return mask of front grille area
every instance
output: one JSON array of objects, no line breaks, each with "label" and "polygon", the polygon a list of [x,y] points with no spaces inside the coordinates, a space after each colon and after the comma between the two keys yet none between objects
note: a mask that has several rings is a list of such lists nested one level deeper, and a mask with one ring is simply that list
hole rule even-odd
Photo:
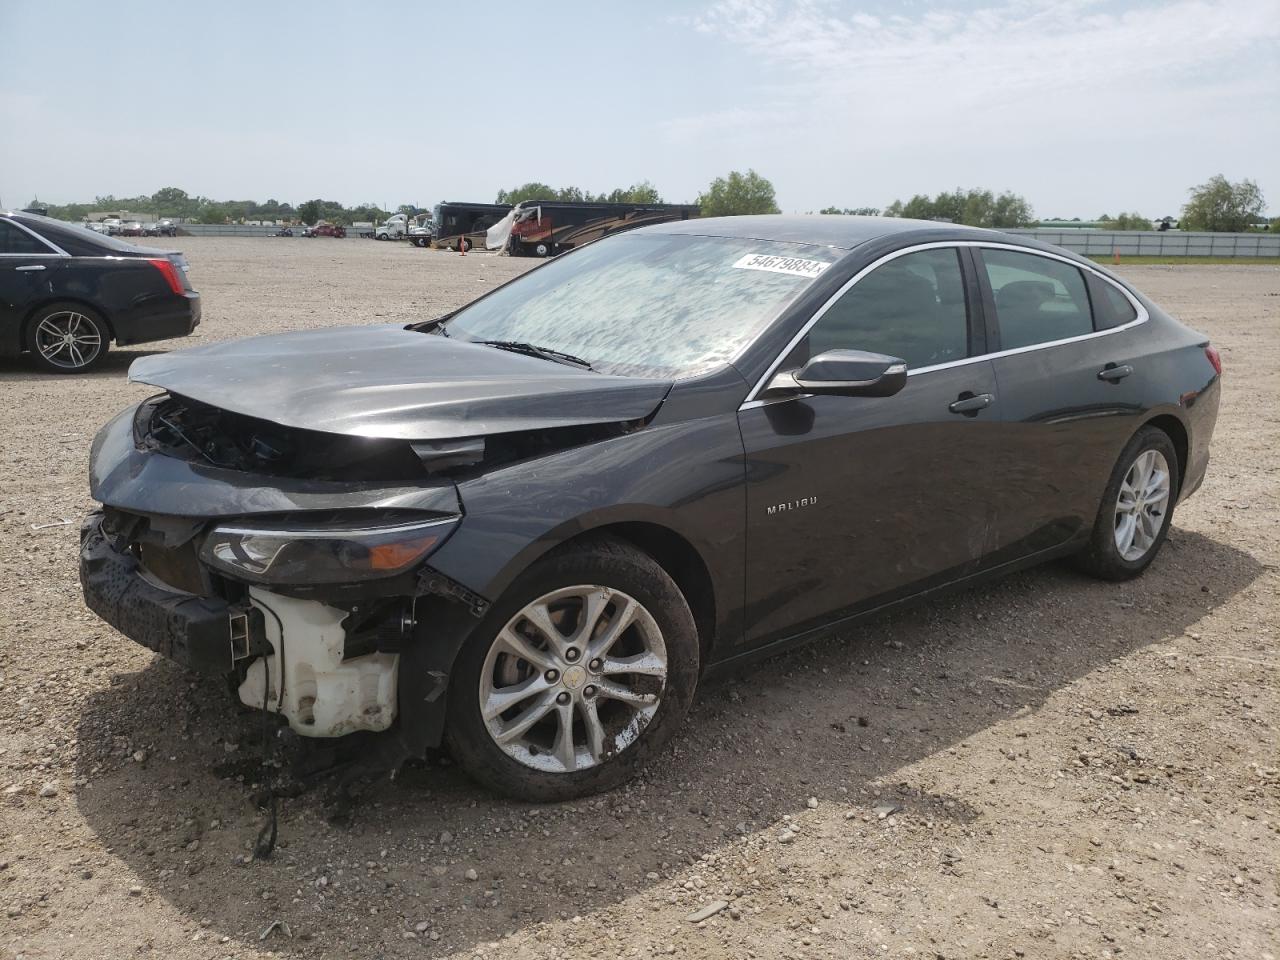
[{"label": "front grille area", "polygon": [[178,547],[168,548],[146,542],[139,544],[141,564],[144,569],[157,579],[175,589],[197,595],[205,596],[211,593],[207,579],[198,558],[194,542],[190,541]]}]

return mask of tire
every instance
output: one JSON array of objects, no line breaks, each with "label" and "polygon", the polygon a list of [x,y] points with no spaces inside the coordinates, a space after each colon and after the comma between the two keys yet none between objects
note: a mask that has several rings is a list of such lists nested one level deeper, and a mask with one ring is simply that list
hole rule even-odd
[{"label": "tire", "polygon": [[[77,303],[55,303],[42,308],[32,315],[27,325],[26,344],[38,366],[48,372],[64,374],[84,373],[100,363],[109,350],[111,335],[106,323],[96,311]],[[74,338],[59,342],[59,335]]]},{"label": "tire", "polygon": [[[1166,433],[1154,427],[1143,427],[1131,439],[1120,456],[1106,488],[1088,545],[1075,559],[1078,567],[1093,576],[1110,581],[1124,581],[1138,576],[1151,564],[1167,536],[1179,491],[1179,461],[1173,443]],[[1143,481],[1144,463],[1153,468]],[[1132,539],[1127,519],[1133,518]],[[1136,486],[1140,495],[1135,497],[1131,492]],[[1129,549],[1121,549],[1126,540],[1130,543]],[[1157,488],[1163,486],[1163,497]]]},{"label": "tire", "polygon": [[[519,800],[537,802],[562,801],[609,790],[631,778],[640,764],[672,738],[692,703],[699,671],[699,646],[696,626],[685,598],[666,572],[650,556],[616,540],[598,539],[555,549],[517,579],[471,634],[456,660],[450,681],[446,741],[455,760],[477,781],[496,791]],[[580,599],[585,593],[598,605],[595,625],[581,640],[581,650],[572,645],[587,607]],[[560,626],[543,621],[560,635],[555,646],[525,614],[549,610]],[[535,714],[541,718],[502,747],[490,731],[515,728]],[[590,647],[604,643],[614,622],[628,623],[612,643],[593,651]],[[513,635],[532,660],[517,656],[504,638]],[[561,749],[566,715],[569,719],[571,758]],[[646,700],[643,704],[615,699],[604,687]],[[486,717],[481,704],[510,704],[503,712]],[[620,663],[645,667],[645,674],[626,674]],[[532,690],[502,697],[503,690],[531,684]],[[597,717],[595,742],[588,734],[587,716]],[[624,609],[635,613],[628,621],[614,621]],[[665,678],[657,676],[657,664],[665,658]],[[568,637],[560,629],[572,625]]]},{"label": "tire", "polygon": [[544,258],[550,255],[552,249],[550,245],[546,243],[538,243],[533,247],[533,251],[536,256],[540,258]]}]

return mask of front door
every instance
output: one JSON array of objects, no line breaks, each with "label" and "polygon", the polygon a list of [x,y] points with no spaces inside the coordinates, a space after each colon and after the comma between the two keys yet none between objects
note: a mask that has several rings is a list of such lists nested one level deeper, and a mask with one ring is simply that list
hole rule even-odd
[{"label": "front door", "polygon": [[65,260],[40,240],[8,221],[0,219],[0,354],[15,354],[22,349],[21,326],[30,306],[49,291],[51,275]]},{"label": "front door", "polygon": [[990,361],[974,358],[982,343],[971,334],[967,303],[975,298],[962,273],[960,252],[950,247],[905,254],[872,271],[831,304],[778,369],[793,370],[818,353],[839,348],[870,350],[907,361],[908,385],[891,398],[816,396],[748,402],[738,414],[747,458],[746,638],[748,646],[764,645],[835,619],[962,576],[976,568],[981,556],[991,514],[990,479],[996,463],[1000,428],[996,380]]}]

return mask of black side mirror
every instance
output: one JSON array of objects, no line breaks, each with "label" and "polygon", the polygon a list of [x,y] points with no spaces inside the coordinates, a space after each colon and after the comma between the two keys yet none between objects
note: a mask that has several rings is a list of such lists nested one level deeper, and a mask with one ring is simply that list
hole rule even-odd
[{"label": "black side mirror", "polygon": [[907,380],[907,364],[901,359],[863,351],[838,349],[824,352],[810,359],[799,371],[777,373],[764,391],[767,396],[780,396],[804,394],[829,394],[846,396],[885,397],[898,393],[905,385]]}]

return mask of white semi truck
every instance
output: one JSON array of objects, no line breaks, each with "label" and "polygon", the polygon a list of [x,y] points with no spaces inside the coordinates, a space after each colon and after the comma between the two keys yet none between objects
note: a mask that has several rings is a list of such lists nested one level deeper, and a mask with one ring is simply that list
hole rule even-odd
[{"label": "white semi truck", "polygon": [[428,246],[433,236],[434,224],[428,214],[421,214],[411,217],[403,213],[398,213],[391,216],[381,224],[377,225],[372,233],[373,238],[381,241],[407,239],[419,246]]}]

